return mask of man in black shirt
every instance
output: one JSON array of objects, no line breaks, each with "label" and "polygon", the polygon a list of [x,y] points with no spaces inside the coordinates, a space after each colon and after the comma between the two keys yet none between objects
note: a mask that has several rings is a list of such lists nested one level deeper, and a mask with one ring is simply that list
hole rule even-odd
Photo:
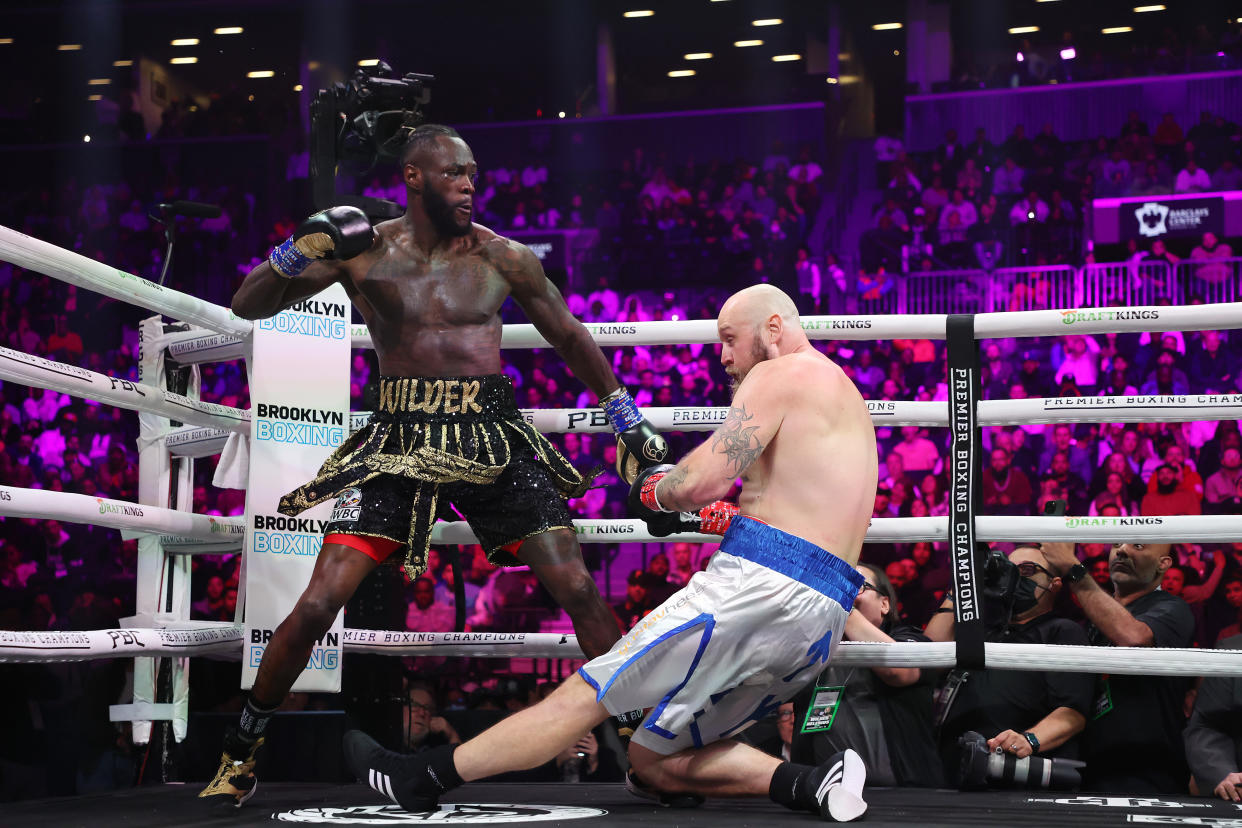
[{"label": "man in black shirt", "polygon": [[[952,698],[941,698],[940,750],[949,784],[958,784],[961,749],[956,739],[967,731],[976,731],[988,739],[988,746],[1020,759],[1036,754],[1045,757],[1078,759],[1080,737],[1092,699],[1093,677],[1081,673],[987,670],[952,672],[943,693],[952,693]],[[1053,575],[1041,549],[1023,545],[1009,554],[1009,560],[1018,567],[1021,580],[1011,621],[998,630],[988,630],[988,641],[1011,643],[1085,645],[1087,641],[1082,629],[1071,621],[1051,614],[1063,581]],[[949,596],[925,630],[932,641],[946,641],[954,639],[953,601]]]},{"label": "man in black shirt", "polygon": [[[1099,677],[1096,699],[1083,739],[1082,757],[1088,763],[1083,772],[1084,790],[1111,791],[1133,794],[1185,794],[1189,777],[1181,736],[1185,726],[1184,701],[1191,682],[1186,678],[1119,675]],[[1141,543],[1114,544],[1109,555],[1110,575],[1116,596],[1107,594],[1086,572],[1075,556],[1073,543],[1045,543],[1042,548],[1052,570],[1068,582],[1088,621],[1087,633],[1091,645],[1190,648],[1194,633],[1194,617],[1185,601],[1159,589],[1165,571],[1173,564],[1171,544]]]},{"label": "man in black shirt", "polygon": [[[1209,676],[1203,680],[1196,698],[1194,709],[1184,733],[1186,756],[1201,796],[1214,795],[1226,801],[1242,802],[1242,764],[1238,761],[1242,753],[1242,676]],[[1242,649],[1242,636],[1232,636],[1218,643],[1221,649]]]}]

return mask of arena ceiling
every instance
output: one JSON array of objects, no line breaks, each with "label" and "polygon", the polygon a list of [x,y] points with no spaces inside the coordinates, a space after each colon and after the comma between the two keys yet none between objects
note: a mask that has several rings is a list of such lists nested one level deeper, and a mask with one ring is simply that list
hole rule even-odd
[{"label": "arena ceiling", "polygon": [[[597,53],[601,30],[607,30],[615,54],[616,110],[630,112],[819,100],[834,94],[833,80],[868,77],[878,94],[899,96],[905,91],[908,4],[902,0],[575,0],[306,0],[86,0],[79,2],[8,3],[0,21],[0,64],[11,81],[0,93],[0,116],[26,118],[35,100],[56,100],[60,122],[77,118],[92,96],[116,97],[135,84],[143,59],[155,62],[207,96],[238,94],[258,102],[293,99],[296,86],[315,88],[353,70],[361,59],[384,59],[399,73],[413,71],[437,75],[431,114],[445,121],[517,120],[596,115],[599,103]],[[1218,29],[1242,9],[1227,0],[1181,0],[1150,12],[1137,0],[955,0],[949,4],[954,53],[1007,53],[1028,38],[1036,47],[1070,38],[1085,48],[1126,49],[1128,43],[1156,39],[1168,28],[1188,42],[1200,22]],[[832,21],[837,20],[837,63],[827,54]],[[1104,28],[1127,28],[1132,31],[1103,35]]]}]

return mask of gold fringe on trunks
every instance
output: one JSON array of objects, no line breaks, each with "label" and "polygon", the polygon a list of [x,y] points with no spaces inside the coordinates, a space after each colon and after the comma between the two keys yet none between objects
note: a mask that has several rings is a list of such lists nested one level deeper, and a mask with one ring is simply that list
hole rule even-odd
[{"label": "gold fringe on trunks", "polygon": [[314,479],[282,497],[277,510],[290,517],[338,496],[343,491],[385,474],[420,482],[415,494],[404,568],[412,580],[425,572],[431,527],[436,518],[438,484],[460,482],[484,485],[495,482],[511,461],[514,440],[529,447],[549,472],[562,495],[567,498],[581,497],[598,471],[584,477],[543,434],[522,419],[486,420],[471,422],[429,423],[376,421],[374,417],[369,424],[345,440],[324,463]]}]

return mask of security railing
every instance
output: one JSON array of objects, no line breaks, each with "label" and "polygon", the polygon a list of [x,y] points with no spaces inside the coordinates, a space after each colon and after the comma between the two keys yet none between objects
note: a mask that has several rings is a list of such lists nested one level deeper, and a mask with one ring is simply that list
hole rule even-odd
[{"label": "security railing", "polygon": [[1210,303],[1242,301],[1242,257],[1214,259],[1197,259],[1191,258],[1180,261],[1176,266],[1177,282],[1184,294],[1186,303],[1201,301]]}]

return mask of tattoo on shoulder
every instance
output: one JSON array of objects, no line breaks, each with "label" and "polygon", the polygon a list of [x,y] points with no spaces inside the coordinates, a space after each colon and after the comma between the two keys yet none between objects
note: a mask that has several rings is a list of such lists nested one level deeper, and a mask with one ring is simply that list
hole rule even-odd
[{"label": "tattoo on shoulder", "polygon": [[763,453],[764,447],[755,435],[758,430],[758,425],[746,425],[755,417],[742,406],[732,406],[725,420],[713,435],[712,448],[723,453],[728,461],[729,468],[733,469],[736,475],[741,474]]}]

